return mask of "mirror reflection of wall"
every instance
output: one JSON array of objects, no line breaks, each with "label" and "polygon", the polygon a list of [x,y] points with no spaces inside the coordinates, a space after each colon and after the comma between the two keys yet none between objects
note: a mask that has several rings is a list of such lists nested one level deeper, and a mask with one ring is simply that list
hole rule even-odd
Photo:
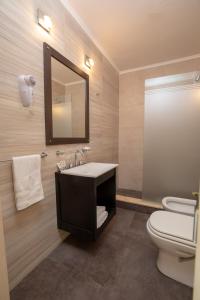
[{"label": "mirror reflection of wall", "polygon": [[84,79],[73,71],[52,57],[51,59],[52,77],[52,107],[53,129],[53,137],[59,138],[68,137],[85,137],[85,105],[86,83]]}]

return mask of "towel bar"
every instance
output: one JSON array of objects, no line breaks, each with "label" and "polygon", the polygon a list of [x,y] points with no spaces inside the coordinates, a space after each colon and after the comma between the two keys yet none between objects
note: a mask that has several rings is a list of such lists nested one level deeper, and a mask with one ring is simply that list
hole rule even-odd
[{"label": "towel bar", "polygon": [[[41,154],[41,158],[47,157],[49,155],[47,153],[43,152]],[[0,160],[0,163],[8,162],[12,162],[12,159],[9,159],[5,160]]]}]

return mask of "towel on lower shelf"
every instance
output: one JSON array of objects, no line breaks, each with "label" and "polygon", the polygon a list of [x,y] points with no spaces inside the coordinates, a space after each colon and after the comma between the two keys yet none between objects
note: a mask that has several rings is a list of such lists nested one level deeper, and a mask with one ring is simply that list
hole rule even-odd
[{"label": "towel on lower shelf", "polygon": [[99,215],[106,210],[106,207],[104,206],[98,206],[96,207],[97,211],[97,216],[101,216]]},{"label": "towel on lower shelf", "polygon": [[15,197],[17,210],[21,210],[26,208],[31,205],[43,199],[44,195],[43,190],[41,178],[41,155],[26,155],[28,156],[13,157],[13,175],[14,183]]},{"label": "towel on lower shelf", "polygon": [[101,226],[105,221],[108,216],[108,212],[106,211],[105,211],[101,213],[99,217],[97,215],[97,228],[101,227]]}]

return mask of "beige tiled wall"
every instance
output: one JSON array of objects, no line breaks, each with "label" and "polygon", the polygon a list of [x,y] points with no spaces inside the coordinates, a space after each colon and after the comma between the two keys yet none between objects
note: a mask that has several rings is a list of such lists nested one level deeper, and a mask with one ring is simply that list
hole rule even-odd
[{"label": "beige tiled wall", "polygon": [[[83,31],[63,6],[59,0],[0,0],[0,160],[9,159],[13,156],[40,153],[45,150],[49,156],[42,160],[42,178],[45,196],[44,200],[20,212],[16,212],[14,197],[11,163],[0,164],[0,200],[2,204],[3,218],[5,231],[6,249],[10,287],[12,288],[46,256],[54,248],[65,238],[66,234],[57,229],[56,218],[56,207],[54,173],[56,169],[56,162],[60,159],[56,155],[56,150],[63,150],[67,153],[63,158],[73,155],[76,149],[84,146],[79,144],[69,145],[45,146],[45,140],[43,66],[43,42],[46,42],[82,69],[85,53],[95,60],[95,67],[89,72],[90,78],[90,145],[92,149],[89,156],[90,160],[102,162],[118,162],[118,81],[119,77],[116,71]],[[17,76],[23,74],[32,74],[36,80],[36,85],[34,89],[33,104],[31,108],[24,108],[20,101],[17,80]],[[52,18],[53,27],[50,35],[36,24],[36,13],[38,7]]]},{"label": "beige tiled wall", "polygon": [[119,164],[120,162],[119,171],[119,187],[133,190],[142,191],[143,179],[143,152],[144,130],[144,83],[145,79],[193,71],[200,70],[200,58],[192,60],[150,69],[134,72],[132,72],[120,75],[119,104]]}]

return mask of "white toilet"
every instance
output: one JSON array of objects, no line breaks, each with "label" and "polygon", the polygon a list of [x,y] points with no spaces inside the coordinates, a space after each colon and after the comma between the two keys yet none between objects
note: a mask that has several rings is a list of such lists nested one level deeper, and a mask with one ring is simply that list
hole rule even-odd
[{"label": "white toilet", "polygon": [[153,242],[158,246],[159,252],[157,262],[157,266],[160,271],[167,276],[177,281],[187,285],[191,287],[193,286],[194,264],[195,253],[196,245],[196,240],[197,216],[190,216],[183,214],[163,210],[152,213],[147,222],[147,229]]}]

